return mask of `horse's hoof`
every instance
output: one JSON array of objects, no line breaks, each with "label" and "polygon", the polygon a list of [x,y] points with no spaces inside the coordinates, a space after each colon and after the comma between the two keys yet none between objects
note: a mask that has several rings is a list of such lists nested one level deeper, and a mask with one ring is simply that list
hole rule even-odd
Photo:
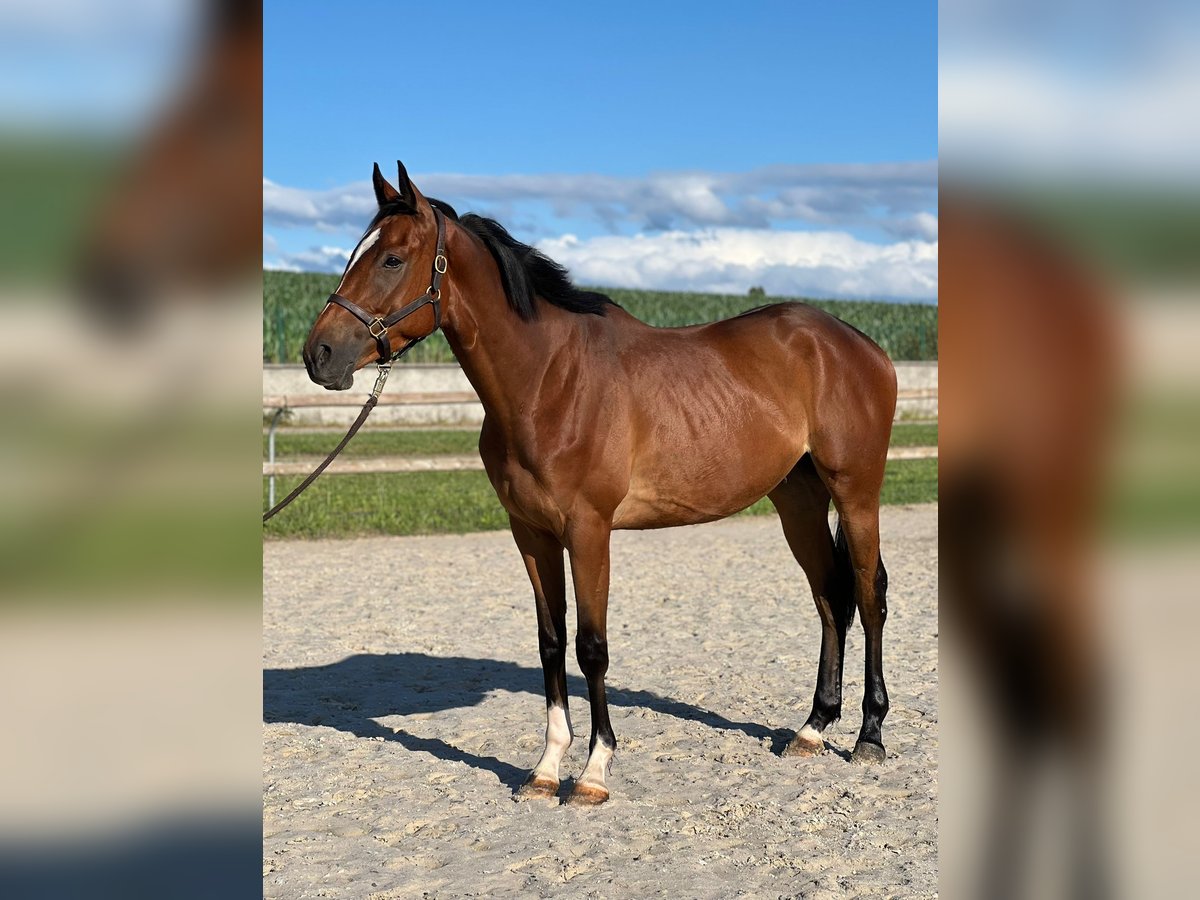
[{"label": "horse's hoof", "polygon": [[782,752],[782,756],[807,757],[814,757],[823,754],[826,749],[824,740],[818,735],[812,735],[801,732],[795,735]]},{"label": "horse's hoof", "polygon": [[886,754],[883,746],[872,742],[859,740],[856,744],[852,756],[852,762],[864,765],[878,764],[885,762]]},{"label": "horse's hoof", "polygon": [[547,799],[552,798],[557,794],[559,783],[544,776],[531,775],[527,781],[519,788],[515,795],[515,799],[520,800]]},{"label": "horse's hoof", "polygon": [[607,789],[601,786],[577,782],[574,786],[566,802],[570,805],[577,806],[597,806],[609,800],[609,793]]}]

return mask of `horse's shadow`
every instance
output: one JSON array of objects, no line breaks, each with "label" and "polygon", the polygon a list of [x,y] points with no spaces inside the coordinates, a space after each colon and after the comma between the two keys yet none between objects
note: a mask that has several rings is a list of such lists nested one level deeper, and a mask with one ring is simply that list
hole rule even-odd
[{"label": "horse's shadow", "polygon": [[[409,750],[425,752],[443,760],[461,762],[495,774],[500,781],[515,790],[528,772],[499,759],[462,750],[437,738],[422,737],[380,725],[374,718],[420,714],[478,705],[492,690],[542,695],[543,681],[541,669],[498,660],[432,656],[419,653],[359,654],[328,665],[287,669],[266,669],[263,674],[263,717],[265,722],[328,726],[361,737],[396,741]],[[770,738],[772,752],[780,754],[792,732],[731,720],[704,708],[647,691],[632,691],[608,686],[607,697],[613,706],[644,708],[719,729],[739,731],[755,739]],[[586,681],[568,674],[568,692],[574,697],[586,696]]]}]

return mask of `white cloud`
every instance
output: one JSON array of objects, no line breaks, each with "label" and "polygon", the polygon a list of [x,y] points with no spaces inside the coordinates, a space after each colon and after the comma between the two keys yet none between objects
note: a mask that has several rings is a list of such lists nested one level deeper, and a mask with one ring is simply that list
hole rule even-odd
[{"label": "white cloud", "polygon": [[[916,239],[876,245],[837,231],[805,232],[734,228],[712,228],[695,231],[671,231],[631,237],[612,235],[581,239],[571,234],[538,242],[539,249],[568,268],[577,283],[602,286],[744,294],[751,286],[762,285],[771,295],[906,300],[935,300],[937,295],[937,241]],[[340,247],[324,246],[294,253],[279,253],[264,260],[264,269],[341,273],[351,251]],[[922,224],[936,232],[936,220]]]},{"label": "white cloud", "polygon": [[568,268],[577,282],[604,286],[742,293],[759,284],[772,295],[919,300],[933,300],[937,294],[937,242],[912,240],[883,245],[868,243],[841,232],[794,232],[751,229],[717,228],[693,232],[676,231],[631,237],[603,236],[582,240],[572,235],[540,242],[538,248]]},{"label": "white cloud", "polygon": [[[578,282],[595,285],[744,293],[751,285],[763,285],[770,294],[931,300],[937,296],[936,162],[894,164],[769,166],[739,173],[667,172],[638,177],[578,174],[511,175],[495,176],[447,174],[414,175],[418,187],[463,209],[483,209],[517,229],[518,236],[562,234],[554,219],[599,221],[611,234],[587,238],[553,236],[540,241],[539,247],[570,269]],[[279,229],[302,228],[359,234],[377,207],[369,182],[313,191],[263,181],[264,220],[278,236]],[[349,251],[326,245],[298,252],[271,252],[270,266],[340,273]],[[892,236],[891,242],[874,243],[851,236],[845,229],[867,227]],[[798,221],[818,225],[821,231],[788,230],[788,223]],[[549,205],[551,224],[532,225],[546,210],[528,203]],[[646,230],[632,237],[623,226]]]},{"label": "white cloud", "polygon": [[[886,229],[936,207],[937,161],[903,163],[769,166],[733,173],[690,171],[660,172],[638,177],[589,174],[473,175],[451,174],[418,174],[413,177],[421,191],[467,209],[504,210],[503,218],[511,221],[514,204],[547,203],[557,218],[576,218],[599,222],[612,232],[621,224],[655,230],[717,226],[766,227],[774,223],[797,221],[835,227],[881,226]],[[264,178],[263,216],[270,224],[360,231],[376,208],[370,184],[366,180],[327,190],[309,190],[279,185]]]},{"label": "white cloud", "polygon": [[930,212],[918,212],[907,218],[898,220],[887,225],[886,230],[898,238],[931,241],[937,241],[938,235],[938,217]]},{"label": "white cloud", "polygon": [[341,273],[345,267],[351,250],[332,246],[320,246],[301,251],[277,253],[272,257],[266,257],[266,253],[274,252],[264,247],[264,268],[283,271],[305,271],[327,273]]},{"label": "white cloud", "polygon": [[365,182],[327,190],[309,190],[282,186],[263,178],[263,213],[265,222],[284,227],[313,227],[329,229],[356,229],[360,232],[378,208],[370,184]]}]

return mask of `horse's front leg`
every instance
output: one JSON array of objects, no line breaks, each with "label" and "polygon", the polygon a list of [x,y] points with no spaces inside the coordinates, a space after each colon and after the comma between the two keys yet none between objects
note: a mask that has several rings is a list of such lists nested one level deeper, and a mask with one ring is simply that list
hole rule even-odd
[{"label": "horse's front leg", "polygon": [[609,582],[609,554],[610,524],[597,522],[572,530],[568,541],[577,606],[578,630],[576,640],[577,658],[588,685],[592,724],[589,757],[583,773],[576,782],[568,801],[574,804],[594,805],[605,802],[609,796],[606,780],[615,747],[615,737],[610,723],[604,681],[609,662],[606,628]]},{"label": "horse's front leg", "polygon": [[548,798],[556,795],[559,785],[559,765],[572,741],[566,684],[565,656],[566,648],[565,583],[562,544],[553,535],[533,529],[516,519],[510,519],[512,533],[523,558],[534,592],[538,625],[539,650],[542,662],[547,706],[547,725],[544,751],[539,761],[517,794],[518,798]]}]

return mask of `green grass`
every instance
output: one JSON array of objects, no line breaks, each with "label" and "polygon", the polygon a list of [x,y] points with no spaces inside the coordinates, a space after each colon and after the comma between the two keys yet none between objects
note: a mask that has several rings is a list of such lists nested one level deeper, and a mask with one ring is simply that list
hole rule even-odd
[{"label": "green grass", "polygon": [[[341,454],[342,458],[372,458],[386,456],[407,456],[424,457],[431,456],[473,454],[477,452],[479,434],[472,430],[381,430],[360,432]],[[304,456],[323,456],[333,448],[341,436],[341,432],[290,434],[285,431],[276,434],[276,457],[280,460]],[[893,430],[891,445],[896,447],[933,446],[937,445],[937,424],[897,424]],[[267,450],[267,437],[263,436],[263,453],[265,459]]]},{"label": "green grass", "polygon": [[[462,472],[425,472],[398,474],[337,475],[318,479],[298,500],[264,526],[265,533],[273,537],[312,538],[361,536],[371,534],[406,535],[484,531],[508,528],[508,518],[483,471]],[[277,481],[278,496],[282,496],[299,482],[301,478],[279,477]],[[264,478],[263,504],[266,509],[266,482]]]},{"label": "green grass", "polygon": [[901,505],[936,502],[938,498],[938,459],[929,459],[894,461],[887,464],[882,500],[883,505]]},{"label": "green grass", "polygon": [[[507,529],[507,516],[483,472],[424,472],[388,475],[341,475],[318,479],[299,500],[264,526],[269,537],[286,538],[338,538],[368,535],[405,535],[472,532]],[[882,496],[884,504],[907,504],[937,501],[937,459],[889,462]],[[744,513],[752,516],[774,512],[768,500],[761,500]],[[281,496],[301,479],[279,477],[276,484]],[[263,504],[266,508],[266,482],[264,478]]]},{"label": "green grass", "polygon": [[[302,346],[315,318],[340,279],[335,275],[267,271],[263,273],[263,362],[299,362]],[[866,332],[896,360],[929,360],[937,358],[938,307],[930,304],[903,304],[868,301],[805,300]],[[763,304],[795,298],[631,290],[599,288],[635,316],[655,326],[681,326],[725,318]],[[415,348],[405,360],[413,362],[452,362],[454,357],[440,332]]]},{"label": "green grass", "polygon": [[[425,457],[430,456],[472,454],[477,452],[479,432],[474,430],[381,430],[359,432],[343,452],[340,458],[372,458],[386,456],[404,456]],[[276,436],[276,458],[281,459],[302,456],[323,456],[332,450],[342,436],[342,432],[290,434],[283,430]],[[267,436],[263,436],[264,460],[267,452]]]},{"label": "green grass", "polygon": [[893,428],[890,446],[895,447],[914,447],[937,446],[938,442],[938,427],[936,423],[896,423]]}]

